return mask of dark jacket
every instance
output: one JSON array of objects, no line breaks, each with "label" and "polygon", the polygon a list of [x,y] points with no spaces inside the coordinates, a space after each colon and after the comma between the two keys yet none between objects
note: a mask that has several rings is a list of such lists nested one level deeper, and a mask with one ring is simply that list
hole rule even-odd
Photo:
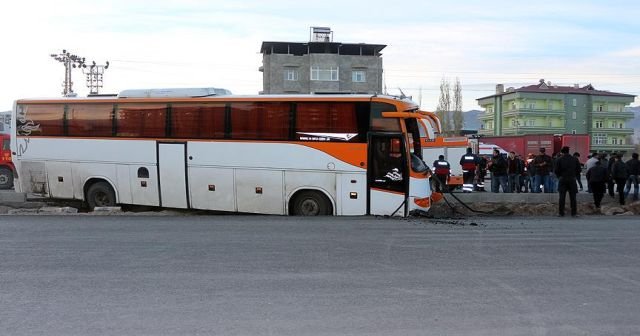
[{"label": "dark jacket", "polygon": [[575,157],[567,153],[563,155],[555,160],[554,173],[558,178],[575,180],[579,175],[581,171],[580,161]]},{"label": "dark jacket", "polygon": [[613,164],[611,170],[611,177],[614,179],[627,179],[628,175],[627,172],[627,168],[624,162],[620,160],[616,160]]},{"label": "dark jacket", "polygon": [[596,165],[589,169],[586,174],[587,181],[590,183],[602,183],[608,181],[608,171],[606,167],[605,167],[601,164],[596,164]]},{"label": "dark jacket", "polygon": [[489,169],[495,177],[496,176],[506,176],[507,174],[507,162],[502,155],[497,155],[499,156],[493,156],[491,160],[491,165]]},{"label": "dark jacket", "polygon": [[626,163],[627,170],[629,175],[640,175],[640,160],[631,158],[633,159],[628,160]]},{"label": "dark jacket", "polygon": [[552,160],[551,157],[545,154],[541,154],[537,156],[536,156],[533,161],[532,163],[535,168],[535,174],[538,175],[548,175],[552,168],[553,168],[552,164]]}]

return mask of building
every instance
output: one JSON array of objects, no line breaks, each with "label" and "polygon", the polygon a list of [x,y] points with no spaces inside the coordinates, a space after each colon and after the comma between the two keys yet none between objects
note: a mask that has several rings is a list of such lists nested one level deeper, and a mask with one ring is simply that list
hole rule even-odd
[{"label": "building", "polygon": [[322,27],[311,27],[309,42],[263,42],[261,48],[263,63],[259,70],[263,73],[263,94],[308,93],[365,93],[370,94],[382,92],[382,64],[381,51],[386,45],[358,43],[345,43],[333,42],[333,33],[330,28]]},{"label": "building", "polygon": [[515,89],[510,87],[505,90],[502,84],[496,85],[496,94],[476,99],[484,111],[479,117],[481,123],[479,135],[559,134],[591,134],[591,150],[605,152],[626,152],[634,149],[632,138],[634,130],[627,125],[634,118],[634,114],[625,110],[635,99],[634,95],[597,90],[591,84],[581,87],[577,83],[573,86],[562,86],[554,85],[541,79],[538,84]]}]

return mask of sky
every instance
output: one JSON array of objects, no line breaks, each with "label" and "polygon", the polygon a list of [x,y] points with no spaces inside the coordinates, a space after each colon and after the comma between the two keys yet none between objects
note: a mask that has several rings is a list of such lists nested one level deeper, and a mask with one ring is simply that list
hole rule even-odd
[{"label": "sky", "polygon": [[[390,94],[408,94],[426,110],[436,110],[440,82],[444,78],[452,82],[458,77],[462,85],[463,110],[480,109],[475,99],[495,93],[495,84],[517,87],[538,83],[541,78],[558,85],[591,84],[597,89],[640,95],[640,1],[603,1],[490,1],[459,0],[455,1],[408,0],[397,2],[372,0],[366,1],[300,1],[226,0],[83,1],[77,0],[41,1],[4,1],[0,15],[0,28],[3,46],[0,56],[0,111],[10,110],[15,99],[31,97],[56,97],[61,95],[65,67],[50,56],[65,50],[99,64],[111,63],[105,72],[102,93],[117,93],[125,89],[187,87],[217,87],[229,89],[235,94],[257,94],[262,88],[260,45],[264,41],[308,42],[311,26],[331,27],[335,42],[386,44],[383,52],[384,84]],[[83,97],[88,93],[83,72],[76,68],[72,74],[74,92]],[[637,97],[632,106],[640,105]]]}]

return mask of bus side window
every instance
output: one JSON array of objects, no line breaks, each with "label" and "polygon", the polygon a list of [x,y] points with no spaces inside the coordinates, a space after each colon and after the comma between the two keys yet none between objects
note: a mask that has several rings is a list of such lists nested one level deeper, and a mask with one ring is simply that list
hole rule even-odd
[{"label": "bus side window", "polygon": [[138,178],[149,178],[149,172],[147,168],[145,167],[140,167],[137,172]]}]

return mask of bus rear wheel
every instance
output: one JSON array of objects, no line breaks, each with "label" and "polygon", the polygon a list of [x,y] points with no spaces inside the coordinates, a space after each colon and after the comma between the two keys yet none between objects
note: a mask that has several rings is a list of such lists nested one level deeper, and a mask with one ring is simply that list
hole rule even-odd
[{"label": "bus rear wheel", "polygon": [[294,199],[292,211],[294,215],[301,216],[323,216],[332,214],[332,207],[330,202],[324,194],[316,191],[302,191]]},{"label": "bus rear wheel", "polygon": [[13,185],[13,172],[8,168],[4,167],[0,167],[0,189],[10,189]]},{"label": "bus rear wheel", "polygon": [[115,206],[116,202],[115,193],[113,189],[108,183],[104,182],[98,182],[93,184],[88,188],[87,193],[87,202],[91,210],[97,207],[104,207]]}]

